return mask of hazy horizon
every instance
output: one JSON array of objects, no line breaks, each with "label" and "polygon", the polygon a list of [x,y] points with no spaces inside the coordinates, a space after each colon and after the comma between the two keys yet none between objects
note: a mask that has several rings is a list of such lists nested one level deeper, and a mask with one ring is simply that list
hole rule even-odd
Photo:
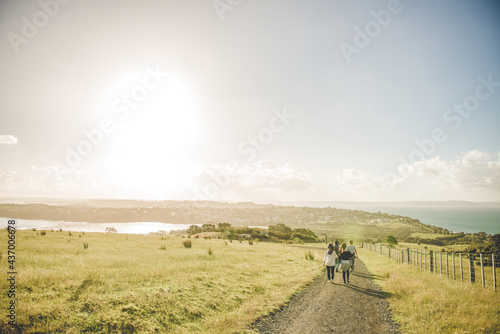
[{"label": "hazy horizon", "polygon": [[42,0],[34,2],[0,2],[0,69],[4,74],[0,80],[0,198],[75,198],[230,201],[235,202],[390,202],[439,201],[500,202],[500,24],[500,3],[496,1],[419,1],[401,0],[353,2],[335,1],[177,1],[169,0],[86,2],[56,0]]}]

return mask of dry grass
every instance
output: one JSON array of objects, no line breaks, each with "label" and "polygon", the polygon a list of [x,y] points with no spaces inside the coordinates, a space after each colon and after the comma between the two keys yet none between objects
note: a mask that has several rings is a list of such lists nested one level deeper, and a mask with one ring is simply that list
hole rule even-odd
[{"label": "dry grass", "polygon": [[449,280],[428,272],[423,272],[409,265],[400,265],[376,253],[361,249],[361,258],[370,271],[379,278],[378,283],[390,296],[388,300],[395,318],[401,325],[405,332],[414,333],[498,333],[500,329],[500,320],[499,316],[500,304],[500,296],[491,288],[483,289],[481,285]]},{"label": "dry grass", "polygon": [[[32,231],[17,231],[17,301],[19,306],[17,320],[25,333],[72,333],[89,332],[112,333],[212,333],[235,333],[244,332],[246,327],[258,317],[278,307],[302,286],[311,281],[322,269],[319,261],[305,260],[303,250],[281,244],[261,243],[250,245],[246,242],[226,243],[222,240],[197,239],[190,249],[184,247],[180,237],[173,237],[166,240],[160,236],[87,233],[83,235],[76,233],[47,232],[43,237]],[[5,317],[0,317],[0,332],[9,333]],[[0,305],[8,305],[7,294],[0,294]],[[0,290],[6,291],[8,281],[1,279]],[[7,243],[6,231],[1,230],[0,239]],[[90,244],[86,250],[82,246],[82,241]],[[2,269],[7,272],[4,261]]]}]

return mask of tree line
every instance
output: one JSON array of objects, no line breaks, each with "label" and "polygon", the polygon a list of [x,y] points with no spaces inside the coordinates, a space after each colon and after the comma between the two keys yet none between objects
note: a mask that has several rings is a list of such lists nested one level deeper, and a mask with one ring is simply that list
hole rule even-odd
[{"label": "tree line", "polygon": [[195,235],[200,233],[215,232],[222,234],[227,238],[231,240],[237,240],[242,238],[255,239],[260,241],[273,240],[277,240],[288,241],[292,240],[306,242],[318,242],[319,240],[318,236],[311,230],[303,228],[299,228],[293,229],[281,223],[279,224],[269,226],[267,229],[254,227],[234,227],[228,223],[207,223],[200,225],[190,225],[187,231],[188,236]]}]

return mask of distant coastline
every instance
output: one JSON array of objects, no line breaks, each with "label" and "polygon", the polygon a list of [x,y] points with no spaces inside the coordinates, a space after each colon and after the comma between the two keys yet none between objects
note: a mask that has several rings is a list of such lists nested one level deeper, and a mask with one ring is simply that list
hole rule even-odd
[{"label": "distant coastline", "polygon": [[[500,202],[439,201],[362,202],[348,201],[314,201],[276,202],[272,203],[266,202],[227,202],[205,201],[164,201],[117,199],[68,199],[46,198],[0,198],[0,203],[21,204],[34,204],[65,207],[69,209],[76,206],[82,206],[88,208],[78,216],[78,221],[97,222],[124,222],[147,221],[180,224],[202,224],[204,221],[190,215],[181,215],[169,216],[166,220],[164,215],[151,217],[147,220],[134,219],[125,208],[175,208],[180,209],[195,206],[199,208],[261,208],[277,206],[289,207],[330,208],[357,210],[376,213],[378,212],[398,215],[420,220],[421,223],[447,229],[453,232],[500,234]],[[121,217],[117,221],[116,214],[112,217],[107,214],[99,215],[101,219],[96,220],[96,213],[103,211],[107,207],[121,211]],[[69,221],[76,217],[72,215],[67,217],[62,216],[57,219]],[[51,219],[47,217],[40,217],[36,216],[24,217],[30,219]],[[93,208],[93,213],[88,209]]]}]

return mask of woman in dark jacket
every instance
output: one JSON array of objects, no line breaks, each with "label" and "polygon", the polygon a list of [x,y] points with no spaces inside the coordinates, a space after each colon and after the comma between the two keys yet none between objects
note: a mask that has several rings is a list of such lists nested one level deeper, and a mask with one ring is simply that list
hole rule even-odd
[{"label": "woman in dark jacket", "polygon": [[341,268],[343,272],[343,277],[344,283],[350,283],[349,278],[349,272],[351,268],[351,261],[350,261],[353,254],[346,249],[348,247],[347,246],[344,242],[342,245],[342,252],[340,255],[340,260]]}]

